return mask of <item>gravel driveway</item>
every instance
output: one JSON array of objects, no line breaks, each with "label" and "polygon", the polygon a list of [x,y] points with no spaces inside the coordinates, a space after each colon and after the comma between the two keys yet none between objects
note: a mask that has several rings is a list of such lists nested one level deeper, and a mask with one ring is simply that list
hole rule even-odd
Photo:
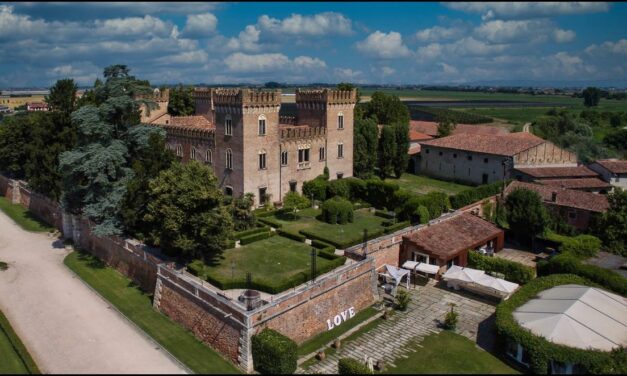
[{"label": "gravel driveway", "polygon": [[0,271],[0,308],[10,321],[13,327],[30,352],[43,373],[185,373],[183,368],[115,311],[109,308],[109,304],[87,287],[64,266],[63,260],[67,253],[63,246],[45,234],[25,232],[0,211],[0,260],[9,263],[8,271]]}]

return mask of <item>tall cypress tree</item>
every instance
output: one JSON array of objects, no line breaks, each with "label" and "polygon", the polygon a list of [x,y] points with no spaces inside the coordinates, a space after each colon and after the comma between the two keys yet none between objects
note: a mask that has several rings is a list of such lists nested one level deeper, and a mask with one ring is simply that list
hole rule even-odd
[{"label": "tall cypress tree", "polygon": [[394,172],[397,178],[400,178],[402,174],[406,171],[409,159],[408,153],[409,145],[409,128],[407,123],[398,123],[393,126],[395,134],[395,140],[396,148],[394,160],[393,165]]},{"label": "tall cypress tree", "polygon": [[378,146],[378,160],[379,174],[382,179],[389,175],[392,170],[395,157],[397,153],[396,140],[396,133],[394,127],[390,126],[384,126],[381,133]]}]

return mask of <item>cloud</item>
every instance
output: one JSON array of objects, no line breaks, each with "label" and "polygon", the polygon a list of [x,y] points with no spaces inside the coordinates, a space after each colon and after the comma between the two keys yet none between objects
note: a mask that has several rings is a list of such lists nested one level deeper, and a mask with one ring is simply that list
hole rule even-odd
[{"label": "cloud", "polygon": [[172,31],[173,26],[171,23],[167,23],[158,18],[147,15],[142,18],[138,17],[120,18],[101,20],[96,20],[95,25],[97,33],[109,36],[168,36]]},{"label": "cloud", "polygon": [[381,72],[384,77],[392,75],[396,73],[396,70],[393,68],[386,66],[385,66],[381,68]]},{"label": "cloud", "polygon": [[356,43],[356,48],[364,54],[384,59],[390,59],[410,56],[411,52],[402,42],[402,38],[400,33],[392,31],[387,34],[379,31],[376,31],[371,34],[364,40]]},{"label": "cloud", "polygon": [[465,33],[465,29],[461,27],[447,27],[436,26],[426,29],[420,30],[416,32],[415,37],[418,41],[423,42],[435,42],[445,40],[454,39],[460,37]]},{"label": "cloud", "polygon": [[24,2],[15,4],[16,8],[22,11],[39,11],[50,14],[56,9],[55,16],[64,15],[67,17],[76,16],[90,16],[95,15],[99,17],[108,17],[123,14],[130,16],[156,15],[165,14],[184,15],[202,13],[213,10],[219,7],[221,3],[211,2],[76,2],[72,1],[70,2]]},{"label": "cloud", "polygon": [[459,74],[459,73],[458,69],[453,66],[450,65],[445,63],[441,63],[437,64],[442,68],[443,73],[444,73],[448,75],[455,75]]},{"label": "cloud", "polygon": [[260,34],[260,30],[254,25],[248,25],[244,30],[240,32],[237,38],[230,38],[226,45],[228,49],[233,50],[241,50],[249,52],[257,52],[262,48],[259,44]]},{"label": "cloud", "polygon": [[13,11],[14,6],[0,5],[0,38],[7,37],[23,35],[32,35],[34,36],[42,34],[47,29],[47,23],[42,20],[33,20],[28,16],[15,14]]},{"label": "cloud", "polygon": [[230,72],[269,72],[283,70],[292,70],[305,71],[318,70],[326,68],[326,64],[323,60],[306,56],[299,56],[291,60],[285,55],[281,53],[247,54],[236,52],[226,57],[224,63]]},{"label": "cloud", "polygon": [[605,42],[600,45],[593,44],[587,47],[584,51],[589,55],[593,56],[616,55],[623,55],[627,56],[627,39],[621,39],[616,42],[608,41]]},{"label": "cloud", "polygon": [[293,60],[293,64],[296,68],[300,68],[308,70],[311,69],[322,69],[326,68],[326,64],[323,60],[306,56],[298,56]]},{"label": "cloud", "polygon": [[570,42],[574,40],[576,36],[576,34],[574,31],[570,30],[555,29],[553,35],[553,39],[558,43],[563,43]]},{"label": "cloud", "polygon": [[208,36],[214,33],[217,27],[218,20],[214,14],[210,13],[205,13],[203,14],[198,14],[188,15],[186,24],[183,30],[184,35],[188,36],[192,36],[201,37]]},{"label": "cloud", "polygon": [[291,16],[281,20],[264,15],[260,16],[258,20],[258,24],[261,30],[274,34],[287,35],[315,36],[330,35],[352,35],[352,29],[351,20],[340,13],[332,12],[325,12],[309,16],[305,16],[298,14],[292,14]]},{"label": "cloud", "polygon": [[443,4],[450,9],[466,12],[482,14],[482,17],[486,20],[498,18],[499,19],[515,19],[538,18],[553,16],[607,12],[610,8],[609,3],[605,2],[496,2],[492,3],[484,2],[448,2]]},{"label": "cloud", "polygon": [[354,70],[349,68],[335,68],[334,71],[335,76],[342,80],[356,81],[358,78],[362,76],[362,71],[358,70]]},{"label": "cloud", "polygon": [[510,47],[508,44],[492,44],[470,37],[466,37],[452,43],[445,44],[433,43],[423,47],[418,48],[416,56],[419,60],[452,59],[456,60],[462,58],[477,56],[494,56],[504,51]]},{"label": "cloud", "polygon": [[546,40],[547,31],[552,28],[551,22],[545,19],[540,20],[513,20],[507,21],[497,20],[485,22],[475,29],[475,35],[490,42],[495,43],[527,42],[531,40],[540,41]]}]

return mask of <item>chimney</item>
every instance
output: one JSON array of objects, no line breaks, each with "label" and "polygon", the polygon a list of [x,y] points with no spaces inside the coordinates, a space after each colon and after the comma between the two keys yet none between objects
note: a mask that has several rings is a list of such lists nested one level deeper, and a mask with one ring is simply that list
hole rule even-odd
[{"label": "chimney", "polygon": [[552,202],[556,202],[557,200],[557,192],[555,191],[552,192],[551,200]]}]

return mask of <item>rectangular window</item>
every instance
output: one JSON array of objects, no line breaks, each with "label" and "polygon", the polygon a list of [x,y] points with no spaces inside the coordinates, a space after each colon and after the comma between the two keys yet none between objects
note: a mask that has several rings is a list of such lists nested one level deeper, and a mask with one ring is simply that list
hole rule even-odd
[{"label": "rectangular window", "polygon": [[320,147],[319,152],[319,160],[321,161],[325,160],[325,149],[324,147]]},{"label": "rectangular window", "polygon": [[264,187],[259,189],[259,197],[260,205],[264,205],[266,203],[267,199],[267,193],[266,195],[267,188]]},{"label": "rectangular window", "polygon": [[287,151],[283,151],[281,154],[281,164],[282,166],[286,166],[288,163],[288,153]]},{"label": "rectangular window", "polygon": [[230,118],[225,120],[225,135],[232,135],[232,121]]},{"label": "rectangular window", "polygon": [[488,163],[488,158],[484,158],[484,163]]},{"label": "rectangular window", "polygon": [[338,158],[343,158],[343,144],[338,144]]},{"label": "rectangular window", "polygon": [[472,155],[468,155],[467,158],[468,161],[472,161]]},{"label": "rectangular window", "polygon": [[292,192],[296,192],[297,188],[297,182],[295,181],[290,181],[289,184],[291,193]]},{"label": "rectangular window", "polygon": [[343,115],[339,115],[338,118],[338,129],[342,129],[344,128],[343,119]]},{"label": "rectangular window", "polygon": [[259,122],[259,135],[265,135],[266,133],[266,123],[265,119],[260,119]]},{"label": "rectangular window", "polygon": [[264,153],[260,154],[259,155],[259,169],[266,169],[266,154]]},{"label": "rectangular window", "polygon": [[309,149],[300,149],[299,152],[299,163],[308,162],[309,162]]}]

